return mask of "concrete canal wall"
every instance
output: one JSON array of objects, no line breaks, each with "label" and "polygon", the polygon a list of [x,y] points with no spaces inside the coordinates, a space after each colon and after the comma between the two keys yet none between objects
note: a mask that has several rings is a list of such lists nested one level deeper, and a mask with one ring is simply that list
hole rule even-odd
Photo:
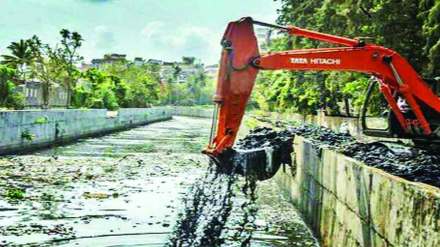
[{"label": "concrete canal wall", "polygon": [[331,150],[318,148],[305,139],[297,136],[294,143],[295,157],[292,168],[280,169],[274,178],[281,189],[291,200],[301,212],[306,221],[325,246],[440,246],[440,189],[424,184],[411,182],[365,165],[361,162]]},{"label": "concrete canal wall", "polygon": [[174,107],[173,108],[173,115],[180,116],[196,117],[205,118],[211,118],[213,114],[213,107],[209,108],[204,107],[200,107],[194,106],[196,107],[180,106],[176,106]]},{"label": "concrete canal wall", "polygon": [[134,108],[125,109],[121,109],[117,112],[109,112],[104,109],[96,109],[54,110],[38,110],[8,111],[0,112],[0,154],[7,154],[24,151],[47,146],[52,144],[68,142],[79,138],[108,133],[114,131],[125,129],[157,121],[171,119],[174,109],[165,107],[155,107],[138,109]]}]

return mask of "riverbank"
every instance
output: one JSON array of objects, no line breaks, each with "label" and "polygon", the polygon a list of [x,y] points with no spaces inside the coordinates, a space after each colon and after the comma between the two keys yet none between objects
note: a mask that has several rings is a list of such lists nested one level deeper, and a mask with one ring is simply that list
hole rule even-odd
[{"label": "riverbank", "polygon": [[170,119],[173,113],[172,109],[165,107],[157,107],[153,108],[133,108],[121,109],[116,112],[110,112],[104,109],[71,109],[49,110],[38,110],[6,111],[0,112],[0,154],[13,154],[19,152],[26,152],[56,144],[68,143],[81,138],[101,135],[159,121]]},{"label": "riverbank", "polygon": [[42,110],[0,111],[0,155],[30,152],[42,148],[49,147],[53,145],[65,144],[83,138],[103,135],[159,121],[169,120],[174,116],[182,116],[208,118],[212,117],[212,110],[206,107],[193,107],[165,106],[164,107],[142,108],[122,108],[117,111],[108,111],[105,109],[64,109]]}]

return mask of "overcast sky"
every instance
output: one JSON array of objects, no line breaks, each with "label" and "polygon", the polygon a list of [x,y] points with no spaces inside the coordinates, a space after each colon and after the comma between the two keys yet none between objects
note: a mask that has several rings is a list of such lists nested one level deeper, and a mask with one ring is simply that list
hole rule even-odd
[{"label": "overcast sky", "polygon": [[202,59],[205,64],[216,63],[219,57],[219,41],[228,22],[246,16],[251,16],[255,19],[270,22],[274,22],[276,18],[276,9],[280,3],[272,0],[0,0],[0,54],[4,54],[6,46],[11,42],[24,38],[29,38],[35,33],[45,42],[53,44],[59,40],[59,31],[63,28],[79,32],[85,40],[81,53],[87,61],[93,58],[101,57],[106,53],[125,53],[131,58],[137,56],[167,60],[179,60],[183,56],[195,56]]}]

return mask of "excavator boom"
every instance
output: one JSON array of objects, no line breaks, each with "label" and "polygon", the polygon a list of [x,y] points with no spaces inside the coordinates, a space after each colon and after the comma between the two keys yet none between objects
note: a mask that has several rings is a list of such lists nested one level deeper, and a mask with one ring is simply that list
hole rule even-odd
[{"label": "excavator boom", "polygon": [[[248,17],[235,22],[230,22],[222,39],[223,50],[221,57],[216,93],[214,100],[218,108],[214,113],[212,138],[205,152],[215,157],[233,145],[243,117],[245,109],[259,70],[330,71],[349,71],[365,73],[374,76],[379,83],[380,89],[384,96],[402,131],[397,137],[410,138],[415,134],[413,130],[418,128],[422,133],[422,137],[439,139],[439,126],[432,124],[426,116],[425,109],[436,114],[440,114],[440,99],[406,60],[393,50],[377,45],[367,44],[359,40],[331,35],[294,27],[283,27],[254,21]],[[258,45],[253,28],[254,24],[278,28],[292,35],[300,36],[342,46],[333,48],[303,49],[269,53],[259,56]],[[398,96],[403,97],[406,101],[416,117],[409,120],[399,108],[396,98]]]},{"label": "excavator boom", "polygon": [[217,155],[226,148],[232,147],[242,120],[246,105],[250,96],[258,71],[258,69],[251,65],[251,61],[259,56],[257,40],[254,33],[252,20],[247,18],[236,22],[230,22],[225,32],[221,43],[223,47],[218,76],[216,93],[214,97],[214,102],[218,110],[214,111],[213,126],[214,131],[212,133],[216,137],[212,137],[208,149],[204,151],[208,154]]}]

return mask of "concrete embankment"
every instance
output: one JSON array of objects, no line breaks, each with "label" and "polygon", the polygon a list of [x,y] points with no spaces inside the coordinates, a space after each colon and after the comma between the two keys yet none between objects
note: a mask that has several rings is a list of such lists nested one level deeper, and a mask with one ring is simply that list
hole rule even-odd
[{"label": "concrete embankment", "polygon": [[10,111],[0,112],[0,154],[7,154],[40,148],[54,144],[68,142],[80,138],[108,133],[158,121],[170,119],[173,113],[173,108],[162,107],[140,109],[134,108],[121,109],[117,112],[109,112],[104,109],[47,110],[36,110]]},{"label": "concrete embankment", "polygon": [[173,107],[173,115],[181,116],[194,117],[207,118],[211,118],[213,114],[213,107],[208,108],[204,107],[200,107],[176,106],[177,107]]},{"label": "concrete embankment", "polygon": [[294,160],[292,168],[280,169],[274,178],[281,189],[291,200],[303,215],[306,221],[319,238],[324,246],[440,246],[440,188],[409,181],[389,174],[381,170],[367,166],[361,162],[329,149],[318,147],[302,137],[296,136],[294,144]]}]

